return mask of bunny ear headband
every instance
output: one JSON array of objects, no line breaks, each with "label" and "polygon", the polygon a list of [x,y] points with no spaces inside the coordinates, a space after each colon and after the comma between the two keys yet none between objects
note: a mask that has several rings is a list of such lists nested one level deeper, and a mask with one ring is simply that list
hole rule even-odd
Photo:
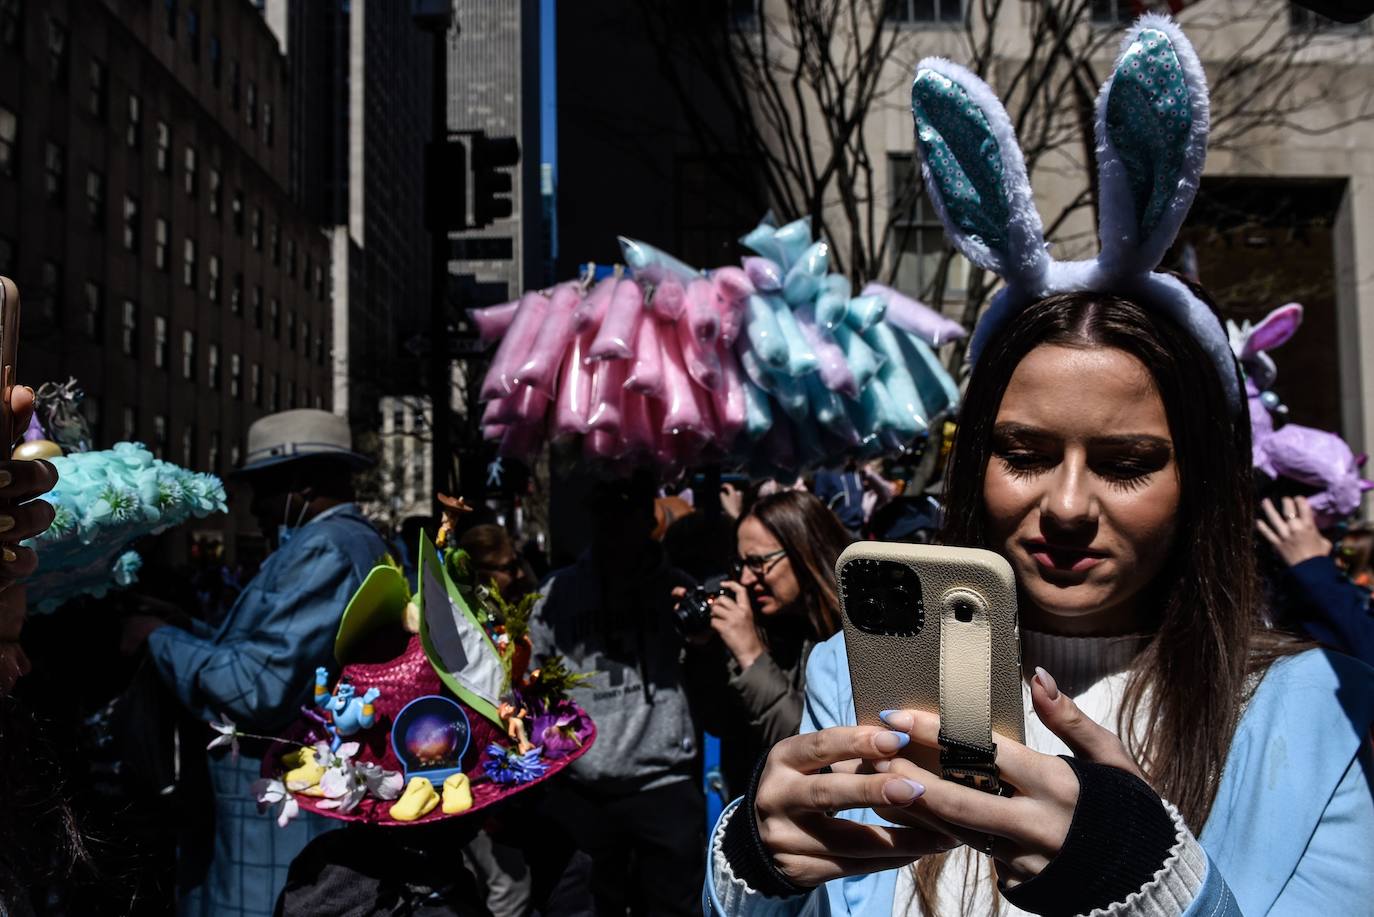
[{"label": "bunny ear headband", "polygon": [[1155,271],[1178,232],[1194,198],[1204,165],[1208,130],[1208,96],[1203,69],[1189,41],[1170,18],[1147,13],[1126,33],[1115,67],[1098,97],[1095,134],[1099,189],[1099,256],[1089,261],[1061,262],[1050,258],[1012,122],[989,85],[964,68],[941,58],[925,58],[918,66],[912,92],[912,109],[927,191],[952,243],[970,261],[999,275],[1005,282],[974,330],[968,349],[970,363],[1011,316],[1049,294],[1082,291],[1109,292],[1161,311],[1192,334],[1212,360],[1233,409],[1239,412],[1242,400],[1229,338],[1216,316],[1178,278]]}]

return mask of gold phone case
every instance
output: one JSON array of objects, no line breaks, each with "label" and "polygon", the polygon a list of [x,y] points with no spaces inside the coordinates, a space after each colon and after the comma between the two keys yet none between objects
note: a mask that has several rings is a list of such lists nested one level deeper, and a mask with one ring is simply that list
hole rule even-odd
[{"label": "gold phone case", "polygon": [[[947,658],[944,672],[946,704],[959,707],[942,717],[942,729],[982,715],[994,732],[1024,742],[1024,718],[1015,578],[1007,560],[988,550],[943,546],[858,541],[843,552],[836,565],[849,667],[858,724],[882,725],[878,713],[885,709],[920,709],[941,714],[942,640]],[[897,625],[881,633],[855,622],[855,601],[874,602],[874,597],[848,594],[861,580],[862,565],[893,562],[907,569],[920,586],[905,609],[893,610],[886,618]],[[977,661],[979,652],[989,661],[986,667]]]}]

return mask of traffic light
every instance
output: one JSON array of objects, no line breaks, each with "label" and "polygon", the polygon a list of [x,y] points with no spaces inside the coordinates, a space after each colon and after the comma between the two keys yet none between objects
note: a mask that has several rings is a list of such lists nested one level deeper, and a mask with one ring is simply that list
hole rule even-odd
[{"label": "traffic light", "polygon": [[491,138],[479,133],[472,136],[471,159],[473,178],[473,225],[477,228],[484,227],[499,219],[510,217],[513,213],[513,202],[510,196],[513,189],[512,175],[506,170],[516,165],[520,159],[519,141],[512,137]]},{"label": "traffic light", "polygon": [[459,231],[467,228],[466,212],[467,150],[460,141],[451,140],[435,144],[431,143],[427,149],[427,185],[424,201],[426,227],[431,231]]}]

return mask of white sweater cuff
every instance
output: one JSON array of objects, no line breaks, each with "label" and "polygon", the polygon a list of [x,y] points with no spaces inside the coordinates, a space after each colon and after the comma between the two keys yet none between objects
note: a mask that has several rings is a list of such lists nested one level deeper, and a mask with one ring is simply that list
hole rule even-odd
[{"label": "white sweater cuff", "polygon": [[809,895],[793,898],[776,898],[767,896],[750,887],[743,879],[737,878],[723,850],[724,830],[738,810],[741,801],[737,800],[722,813],[713,830],[709,846],[711,862],[708,869],[707,882],[713,913],[737,917],[795,917],[809,910],[807,906],[818,896],[815,890]]}]

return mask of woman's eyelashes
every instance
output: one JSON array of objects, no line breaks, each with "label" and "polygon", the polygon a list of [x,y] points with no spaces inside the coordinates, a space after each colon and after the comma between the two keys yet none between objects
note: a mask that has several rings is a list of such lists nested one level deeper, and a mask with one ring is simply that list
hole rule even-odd
[{"label": "woman's eyelashes", "polygon": [[[1126,456],[1114,455],[1089,457],[1088,467],[1091,472],[1114,488],[1127,491],[1135,490],[1147,484],[1151,476],[1163,469],[1168,463],[1170,455],[1167,449],[1151,449],[1144,453],[1134,452]],[[1032,479],[1055,468],[1063,459],[1059,454],[1022,448],[995,449],[994,455],[1008,476],[1018,480]]]}]

